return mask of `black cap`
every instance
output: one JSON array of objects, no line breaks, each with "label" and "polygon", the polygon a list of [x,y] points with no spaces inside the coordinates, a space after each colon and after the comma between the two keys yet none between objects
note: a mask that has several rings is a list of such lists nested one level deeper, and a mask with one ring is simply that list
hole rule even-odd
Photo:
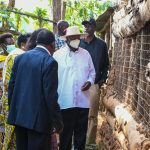
[{"label": "black cap", "polygon": [[84,25],[88,24],[96,26],[96,22],[95,19],[91,18],[88,20],[84,20],[82,23],[82,25]]}]

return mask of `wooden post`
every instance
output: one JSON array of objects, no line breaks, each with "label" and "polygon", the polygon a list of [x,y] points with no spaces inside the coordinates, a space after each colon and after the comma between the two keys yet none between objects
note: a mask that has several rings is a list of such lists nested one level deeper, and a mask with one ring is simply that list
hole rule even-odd
[{"label": "wooden post", "polygon": [[[61,0],[53,0],[53,21],[55,22],[59,22],[57,21],[61,20]],[[53,24],[53,32],[56,33],[57,31],[57,25]]]},{"label": "wooden post", "polygon": [[107,45],[108,50],[109,49],[110,39],[110,33],[108,32],[106,32],[105,37],[105,41]]},{"label": "wooden post", "polygon": [[62,10],[61,19],[64,20],[65,20],[66,7],[66,1],[63,1]]},{"label": "wooden post", "polygon": [[15,7],[15,0],[9,0],[9,2],[7,8],[11,10]]}]

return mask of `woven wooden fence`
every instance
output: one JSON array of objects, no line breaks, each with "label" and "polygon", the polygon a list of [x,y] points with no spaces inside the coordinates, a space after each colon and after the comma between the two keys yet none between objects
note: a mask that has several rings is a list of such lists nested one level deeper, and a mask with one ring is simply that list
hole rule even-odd
[{"label": "woven wooden fence", "polygon": [[120,38],[116,38],[115,41],[113,52],[112,64],[108,79],[107,88],[102,90],[102,97],[103,105],[105,106],[105,110],[103,114],[104,121],[99,132],[100,135],[105,147],[104,149],[117,150],[150,150],[150,79],[150,22],[147,22],[144,28],[135,34],[127,38],[122,39]]},{"label": "woven wooden fence", "polygon": [[117,92],[117,96],[120,101],[128,104],[136,113],[136,114],[138,121],[139,121],[143,123],[150,128],[150,82],[146,79],[149,75],[147,68],[148,63],[150,63],[150,22],[146,24],[145,28],[135,35],[131,37],[123,39],[116,39],[114,50],[114,61],[113,65],[116,69],[116,78],[114,86],[114,90]]}]

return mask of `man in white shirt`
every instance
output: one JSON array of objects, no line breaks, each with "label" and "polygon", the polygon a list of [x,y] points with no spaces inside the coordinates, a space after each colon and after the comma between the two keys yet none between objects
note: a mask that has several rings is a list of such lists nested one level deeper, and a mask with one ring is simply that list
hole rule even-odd
[{"label": "man in white shirt", "polygon": [[66,46],[61,48],[60,51],[56,51],[53,56],[58,63],[58,93],[59,97],[58,98],[58,102],[60,106],[63,119],[64,127],[63,131],[60,135],[60,150],[71,150],[72,141],[72,137],[73,137],[74,147],[75,150],[84,150],[85,148],[86,135],[87,131],[88,119],[88,115],[90,106],[90,102],[89,89],[94,82],[95,80],[95,71],[92,60],[90,54],[86,50],[79,47],[80,42],[80,38],[86,34],[81,34],[78,27],[76,26],[72,26],[67,28],[66,37],[66,41],[67,45]]}]

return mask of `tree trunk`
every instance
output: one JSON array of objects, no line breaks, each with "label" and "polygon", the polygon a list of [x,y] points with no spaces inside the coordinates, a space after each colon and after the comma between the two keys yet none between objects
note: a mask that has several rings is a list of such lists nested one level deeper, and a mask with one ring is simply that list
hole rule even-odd
[{"label": "tree trunk", "polygon": [[66,8],[66,3],[67,2],[63,1],[62,9],[62,13],[61,18],[63,20],[65,20]]},{"label": "tree trunk", "polygon": [[[4,17],[2,20],[2,27],[8,29],[12,28],[11,27],[9,24],[7,17],[6,20]],[[15,6],[15,0],[9,0],[7,7],[7,9],[12,10]],[[10,14],[9,15],[10,17]]]},{"label": "tree trunk", "polygon": [[15,6],[15,0],[9,0],[9,2],[7,8],[8,9],[12,10]]},{"label": "tree trunk", "polygon": [[[58,22],[61,18],[61,0],[53,0],[53,20],[54,22]],[[57,25],[53,24],[53,32],[56,33],[57,31]]]}]

